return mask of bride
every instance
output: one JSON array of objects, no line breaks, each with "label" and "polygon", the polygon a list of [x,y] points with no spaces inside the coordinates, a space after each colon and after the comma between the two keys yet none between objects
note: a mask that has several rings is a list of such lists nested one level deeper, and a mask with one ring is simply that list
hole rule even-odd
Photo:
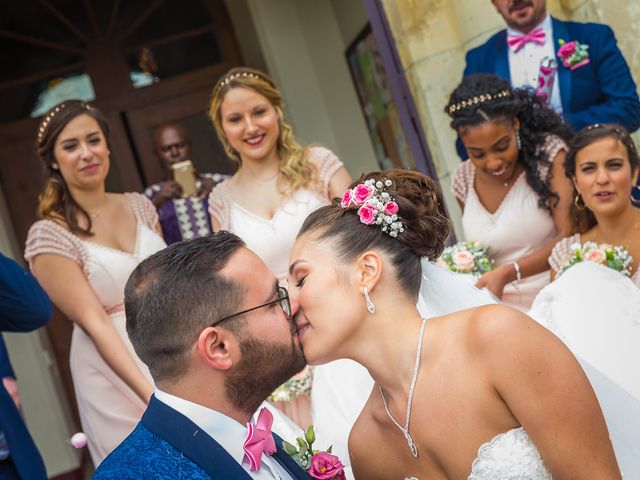
[{"label": "bride", "polygon": [[352,185],[340,203],[318,209],[305,221],[291,255],[289,286],[300,307],[296,316],[297,331],[308,362],[317,365],[344,357],[365,365],[376,383],[349,436],[349,449],[355,478],[380,479],[413,477],[423,479],[468,478],[477,479],[574,477],[608,479],[621,478],[600,406],[578,362],[559,339],[524,314],[495,304],[423,320],[416,306],[422,275],[422,257],[438,258],[449,232],[440,188],[427,177],[412,171],[395,170],[367,175],[367,182]]}]

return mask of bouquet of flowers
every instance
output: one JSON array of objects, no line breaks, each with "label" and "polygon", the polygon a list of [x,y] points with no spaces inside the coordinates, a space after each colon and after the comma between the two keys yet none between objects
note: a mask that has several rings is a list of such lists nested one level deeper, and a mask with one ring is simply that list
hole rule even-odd
[{"label": "bouquet of flowers", "polygon": [[613,246],[605,244],[598,244],[594,242],[586,242],[582,245],[575,243],[570,246],[570,255],[565,264],[558,271],[557,276],[559,276],[572,266],[583,261],[589,261],[603,265],[618,271],[627,276],[630,276],[633,259],[627,250],[621,246]]},{"label": "bouquet of flowers", "polygon": [[324,451],[313,450],[313,444],[315,441],[315,433],[312,425],[310,425],[305,432],[304,438],[299,437],[296,439],[297,447],[284,440],[282,447],[285,452],[292,457],[301,468],[307,472],[312,479],[317,480],[346,480],[343,466],[338,457],[331,454],[331,447]]},{"label": "bouquet of flowers", "polygon": [[303,370],[287,381],[270,394],[268,400],[272,402],[280,402],[278,401],[288,402],[302,395],[309,394],[312,383],[312,375],[310,367],[305,367]]},{"label": "bouquet of flowers", "polygon": [[471,274],[477,277],[493,269],[493,260],[490,259],[487,253],[487,249],[477,242],[469,241],[461,241],[452,246],[446,248],[438,261],[452,271],[458,273]]}]

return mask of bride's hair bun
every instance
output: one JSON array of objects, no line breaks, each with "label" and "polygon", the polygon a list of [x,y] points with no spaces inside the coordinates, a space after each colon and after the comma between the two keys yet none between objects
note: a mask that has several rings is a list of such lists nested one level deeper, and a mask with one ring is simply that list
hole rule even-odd
[{"label": "bride's hair bun", "polygon": [[360,181],[352,183],[351,188],[367,179],[381,180],[390,179],[393,185],[386,190],[397,202],[399,209],[398,214],[405,226],[405,230],[395,238],[421,257],[427,257],[431,260],[435,260],[441,255],[450,232],[451,225],[446,213],[442,192],[439,184],[429,177],[415,171],[403,169],[393,169],[385,171],[372,172],[362,176]]},{"label": "bride's hair bun", "polygon": [[397,215],[405,228],[394,237],[383,231],[380,225],[363,223],[358,214],[359,205],[343,207],[340,199],[334,199],[333,204],[320,208],[308,216],[301,228],[298,237],[308,232],[313,232],[319,242],[330,238],[336,242],[336,254],[345,261],[350,261],[366,251],[378,249],[388,254],[395,268],[397,279],[406,290],[417,297],[421,276],[420,258],[427,257],[433,261],[441,255],[452,227],[446,213],[441,189],[437,182],[425,175],[414,171],[401,169],[390,170],[371,172],[363,175],[360,180],[352,183],[348,189],[352,189],[370,179],[383,182],[390,180],[392,184],[384,189],[399,206]]}]

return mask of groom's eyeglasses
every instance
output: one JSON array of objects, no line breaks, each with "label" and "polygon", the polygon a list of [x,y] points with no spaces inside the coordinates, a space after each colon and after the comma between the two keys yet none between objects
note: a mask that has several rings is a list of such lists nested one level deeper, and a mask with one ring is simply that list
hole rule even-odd
[{"label": "groom's eyeglasses", "polygon": [[215,326],[223,321],[267,306],[269,306],[278,303],[287,317],[291,317],[292,311],[288,291],[285,287],[278,287],[277,289],[278,299],[241,311],[228,316],[214,322],[211,326]]}]

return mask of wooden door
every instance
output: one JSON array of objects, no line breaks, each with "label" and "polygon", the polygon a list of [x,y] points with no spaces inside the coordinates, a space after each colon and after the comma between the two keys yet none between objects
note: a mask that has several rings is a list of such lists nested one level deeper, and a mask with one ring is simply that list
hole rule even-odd
[{"label": "wooden door", "polygon": [[[65,88],[70,88],[102,110],[109,122],[111,131],[111,169],[107,182],[109,191],[140,191],[149,183],[160,179],[161,173],[150,143],[152,129],[161,123],[186,121],[205,114],[210,91],[220,75],[230,68],[241,64],[241,57],[233,29],[222,0],[156,0],[145,2],[124,2],[120,0],[67,0],[60,2],[41,0],[37,2],[3,2],[0,6],[0,40],[3,54],[0,59],[0,103],[0,180],[19,244],[24,245],[28,228],[34,221],[38,195],[43,185],[42,166],[35,150],[35,136],[44,104],[56,98],[64,98]],[[58,311],[47,328],[69,399],[74,397],[68,365],[71,324]]]}]

